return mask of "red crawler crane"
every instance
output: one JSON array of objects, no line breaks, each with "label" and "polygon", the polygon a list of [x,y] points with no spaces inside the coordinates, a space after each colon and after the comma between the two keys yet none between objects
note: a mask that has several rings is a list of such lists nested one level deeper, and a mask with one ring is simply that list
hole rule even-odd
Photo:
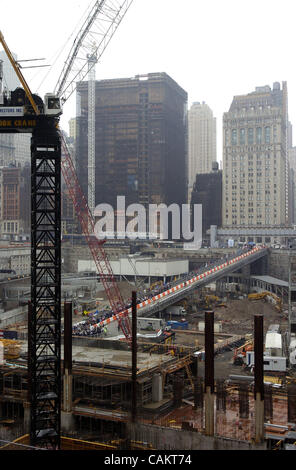
[{"label": "red crawler crane", "polygon": [[[69,53],[55,88],[55,94],[63,104],[67,101],[76,89],[77,82],[83,81],[96,62],[98,62],[134,0],[95,0],[88,11]],[[87,201],[81,188],[66,142],[61,133],[62,150],[63,154],[61,163],[62,173],[66,184],[83,232],[94,260],[113,312],[126,339],[131,342],[131,330],[130,319],[107,256],[103,246],[104,241],[99,241],[94,234],[94,220]],[[90,64],[88,58],[90,53],[96,59]]]},{"label": "red crawler crane", "polygon": [[94,221],[85,197],[80,185],[67,145],[63,136],[61,134],[62,148],[62,159],[61,163],[62,173],[70,195],[73,205],[81,226],[82,231],[84,235],[96,265],[96,267],[108,298],[114,315],[117,315],[119,325],[127,340],[131,342],[131,329],[130,320],[128,316],[128,312],[118,286],[106,253],[103,246],[105,240],[99,241],[94,234]]}]

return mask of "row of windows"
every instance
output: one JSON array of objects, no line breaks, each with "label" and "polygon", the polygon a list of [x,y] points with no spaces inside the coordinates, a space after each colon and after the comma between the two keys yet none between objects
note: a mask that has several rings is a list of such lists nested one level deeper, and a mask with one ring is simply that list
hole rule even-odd
[{"label": "row of windows", "polygon": [[[243,188],[246,186],[251,185],[250,188],[252,189],[254,185],[254,182],[253,177],[248,179],[247,182],[242,176],[240,179],[233,177],[232,180],[228,181],[228,179],[226,179],[225,184],[225,191],[227,192],[231,185],[231,189],[234,190],[238,189],[238,184],[240,184],[240,187]],[[267,174],[264,179],[261,175],[257,175],[256,186],[261,186],[263,183],[267,188],[268,184],[266,183],[272,183],[272,179],[270,178],[271,174]]]},{"label": "row of windows", "polygon": [[3,231],[6,232],[13,233],[18,231],[18,223],[16,222],[4,222],[3,225]]},{"label": "row of windows", "polygon": [[[241,217],[238,219],[235,217],[232,218],[232,222],[234,225],[234,223],[238,225],[247,223],[249,224],[253,224],[255,218],[253,214],[247,214],[249,215],[245,217]],[[277,223],[277,218],[275,217],[266,216],[264,217],[256,217],[256,225],[269,225]],[[226,219],[230,218],[231,217],[228,218],[226,215]],[[227,220],[226,223],[230,222]],[[262,220],[257,220],[260,219]]]},{"label": "row of windows", "polygon": [[[272,162],[272,155],[268,153],[269,154],[254,154],[250,153],[248,154],[240,153],[242,154],[235,153],[231,153],[233,154],[225,155],[225,158],[226,166],[228,162],[233,162],[231,163],[237,162],[241,165],[248,164],[246,163],[251,164],[255,163],[260,164],[264,163],[270,165]],[[278,162],[279,158],[275,153],[274,156],[273,163],[275,164]]]},{"label": "row of windows", "polygon": [[[239,130],[239,135],[237,129],[232,129],[231,136],[231,141],[232,145],[238,145],[245,145],[247,139],[247,143],[250,145],[254,144],[256,137],[256,144],[263,144],[263,136],[264,138],[264,143],[268,145],[271,141],[270,125],[269,126],[264,127],[264,134],[262,127],[256,127],[254,134],[254,128],[247,128],[249,129],[241,128]],[[239,141],[238,139],[239,136]]]},{"label": "row of windows", "polygon": [[267,210],[263,211],[257,208],[257,212],[255,208],[249,208],[248,211],[232,211],[232,213],[226,213],[225,216],[227,218],[231,217],[235,218],[239,216],[240,218],[244,218],[252,214],[252,215],[256,214],[257,218],[262,219],[265,215],[265,217],[269,217],[274,216],[272,217],[277,217],[277,211]]}]

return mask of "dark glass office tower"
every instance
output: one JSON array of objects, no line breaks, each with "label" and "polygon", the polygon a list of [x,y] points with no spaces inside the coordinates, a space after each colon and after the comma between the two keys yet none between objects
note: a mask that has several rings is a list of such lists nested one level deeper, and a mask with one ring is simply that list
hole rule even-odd
[{"label": "dark glass office tower", "polygon": [[[152,73],[147,75],[130,78],[95,81],[95,204],[108,203],[116,209],[117,196],[126,196],[126,206],[132,203],[151,204],[170,203],[184,204],[186,200],[186,168],[187,152],[186,148],[187,128],[187,93],[170,77],[164,73]],[[83,82],[77,85],[78,101],[80,105],[77,120],[77,173],[85,195],[88,195],[88,82]]]}]

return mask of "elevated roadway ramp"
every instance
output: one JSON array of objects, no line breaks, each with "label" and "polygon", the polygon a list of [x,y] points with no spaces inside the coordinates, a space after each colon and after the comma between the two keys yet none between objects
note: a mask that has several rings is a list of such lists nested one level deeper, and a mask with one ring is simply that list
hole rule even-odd
[{"label": "elevated roadway ramp", "polygon": [[[137,307],[139,316],[149,316],[156,312],[162,311],[169,306],[172,305],[191,294],[196,289],[202,287],[215,281],[267,255],[269,250],[263,246],[256,246],[251,250],[239,253],[230,258],[222,260],[202,273],[196,275],[189,279],[182,281],[175,286],[157,295],[138,304]],[[112,323],[118,320],[125,313],[120,313],[101,322],[97,325],[92,326],[91,328],[95,328],[96,326],[107,327]],[[130,317],[131,315],[131,307],[127,311]]]}]

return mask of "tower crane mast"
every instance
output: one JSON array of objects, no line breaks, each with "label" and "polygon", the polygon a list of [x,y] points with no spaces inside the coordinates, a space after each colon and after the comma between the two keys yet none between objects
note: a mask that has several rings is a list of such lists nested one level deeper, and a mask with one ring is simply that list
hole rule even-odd
[{"label": "tower crane mast", "polygon": [[[10,115],[2,120],[3,127],[0,132],[11,133],[26,132],[32,134],[31,147],[32,166],[31,171],[31,299],[28,315],[28,381],[31,413],[30,444],[53,449],[60,449],[61,419],[61,213],[61,168],[89,247],[93,256],[112,309],[127,340],[131,341],[131,331],[128,313],[101,242],[94,236],[94,222],[85,198],[81,190],[67,145],[59,128],[59,117],[62,113],[60,102],[65,103],[76,88],[76,81],[82,80],[89,71],[89,61],[86,53],[82,65],[78,66],[78,55],[86,46],[90,52],[87,41],[90,37],[93,53],[94,38],[99,38],[96,49],[96,58],[101,56],[133,0],[103,0],[96,1],[74,44],[68,60],[58,82],[56,93],[46,93],[44,101],[37,95],[33,95],[7,45],[0,31],[0,41],[23,87],[17,89],[7,96],[0,90],[0,106],[9,108]],[[92,29],[100,18],[102,22],[98,31]]]},{"label": "tower crane mast", "polygon": [[[99,60],[131,5],[134,0],[96,0],[88,14],[69,53],[62,72],[56,85],[54,93],[49,93],[45,95],[43,114],[56,119],[61,113],[60,102],[65,103],[69,98],[76,88],[76,81],[83,80],[97,61],[89,61],[89,55],[95,56]],[[131,342],[131,325],[125,305],[106,254],[101,242],[93,235],[94,223],[93,217],[83,193],[76,174],[70,153],[65,140],[60,132],[63,151],[61,165],[62,173],[68,188],[83,231],[108,297],[113,313],[119,318],[119,324],[127,340]],[[35,95],[33,96],[20,70],[19,66],[11,54],[1,32],[0,39],[11,63],[24,88],[25,93],[31,104],[36,115],[41,113],[35,102]]]}]

